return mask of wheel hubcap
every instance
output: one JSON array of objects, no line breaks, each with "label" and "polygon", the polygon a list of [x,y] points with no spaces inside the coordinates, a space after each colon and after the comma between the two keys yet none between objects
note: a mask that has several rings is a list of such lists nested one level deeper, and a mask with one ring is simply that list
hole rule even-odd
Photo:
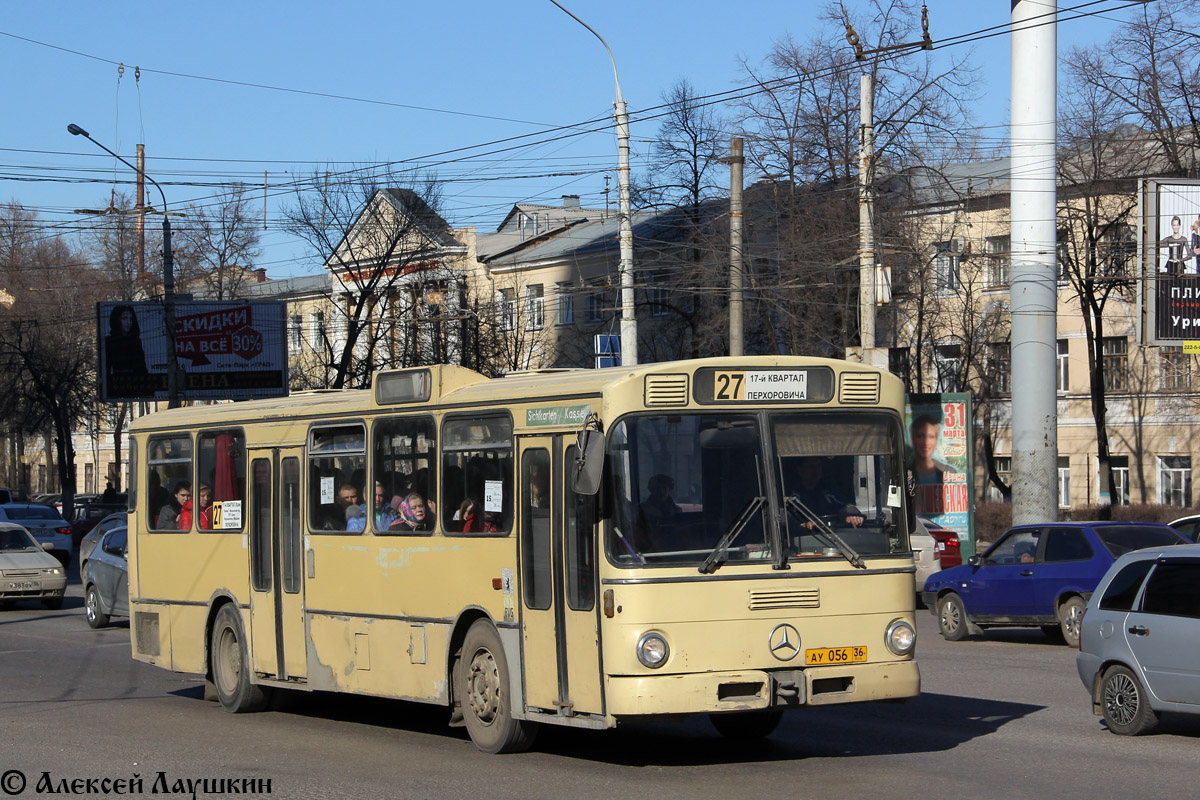
[{"label": "wheel hubcap", "polygon": [[232,692],[236,687],[240,673],[240,655],[237,638],[233,630],[225,627],[218,638],[219,644],[216,662],[215,677],[222,690],[227,693]]},{"label": "wheel hubcap", "polygon": [[469,667],[467,692],[469,706],[473,715],[484,725],[491,725],[498,715],[500,700],[500,681],[499,668],[493,655],[488,650],[483,649],[474,654]]},{"label": "wheel hubcap", "polygon": [[1081,618],[1080,609],[1076,606],[1072,606],[1067,609],[1067,613],[1064,622],[1066,630],[1068,636],[1075,640],[1078,637]]},{"label": "wheel hubcap", "polygon": [[89,622],[94,622],[97,618],[97,614],[98,610],[96,606],[97,600],[94,591],[89,591],[87,596],[86,609],[86,614]]},{"label": "wheel hubcap", "polygon": [[944,629],[948,631],[956,631],[960,623],[960,613],[957,604],[952,602],[948,602],[943,605],[941,617],[941,621]]},{"label": "wheel hubcap", "polygon": [[1115,676],[1106,683],[1104,694],[1104,706],[1110,718],[1115,722],[1121,725],[1128,725],[1134,718],[1137,712],[1139,699],[1137,688],[1125,674]]}]

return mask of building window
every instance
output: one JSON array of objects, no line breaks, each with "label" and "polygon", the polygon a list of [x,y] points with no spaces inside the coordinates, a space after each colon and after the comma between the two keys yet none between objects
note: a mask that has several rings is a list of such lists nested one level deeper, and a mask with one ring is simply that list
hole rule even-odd
[{"label": "building window", "polygon": [[309,314],[309,326],[310,348],[314,351],[321,350],[324,346],[326,335],[326,329],[324,312],[318,311]]},{"label": "building window", "polygon": [[671,312],[670,299],[670,291],[662,282],[663,276],[657,274],[647,277],[646,300],[651,316],[666,316]]},{"label": "building window", "polygon": [[935,347],[934,359],[937,372],[938,392],[957,392],[961,390],[959,380],[961,369],[961,347],[957,345],[944,345]]},{"label": "building window", "polygon": [[955,240],[936,243],[935,270],[936,290],[941,293],[952,293],[958,290],[960,286],[959,264],[960,258]]},{"label": "building window", "polygon": [[1110,501],[1112,505],[1129,505],[1129,456],[1116,456],[1110,455],[1109,460],[1113,482]]},{"label": "building window", "polygon": [[1180,507],[1187,507],[1191,505],[1191,492],[1190,487],[1191,479],[1190,456],[1159,456],[1158,461],[1158,475],[1159,503]]},{"label": "building window", "polygon": [[893,347],[889,349],[889,363],[888,367],[890,372],[901,378],[906,388],[911,387],[911,354],[909,348],[905,347]]},{"label": "building window", "polygon": [[506,333],[514,331],[516,327],[516,303],[515,292],[512,288],[500,290],[499,304],[500,316],[500,331]]},{"label": "building window", "polygon": [[588,320],[592,322],[604,321],[604,310],[606,303],[606,294],[602,291],[594,291],[587,296],[587,310]]},{"label": "building window", "polygon": [[989,371],[995,392],[999,394],[1006,394],[1010,393],[1011,357],[1010,343],[994,343],[989,346]]},{"label": "building window", "polygon": [[1070,488],[1070,462],[1069,457],[1065,457],[1059,456],[1057,462],[1058,504],[1060,508],[1069,508],[1071,503]]},{"label": "building window", "polygon": [[[1011,482],[1012,460],[1011,456],[994,456],[992,469],[995,475],[1001,482],[1010,487],[1011,487]],[[1000,490],[992,483],[989,488],[989,499],[993,501],[1004,501],[1004,497]]]},{"label": "building window", "polygon": [[1109,227],[1101,236],[1099,244],[1099,256],[1101,272],[1104,276],[1119,277],[1128,275],[1136,257],[1137,245],[1136,232],[1133,226],[1123,223],[1118,223]]},{"label": "building window", "polygon": [[1069,390],[1069,340],[1063,339],[1057,340],[1057,392],[1066,394]]},{"label": "building window", "polygon": [[1126,337],[1103,337],[1102,342],[1102,352],[1105,389],[1113,391],[1125,391],[1128,386],[1127,364],[1128,350],[1128,343]]},{"label": "building window", "polygon": [[1181,347],[1163,347],[1160,351],[1160,385],[1162,390],[1184,390],[1191,389],[1194,358],[1191,354],[1185,354]]},{"label": "building window", "polygon": [[300,315],[290,315],[289,320],[288,333],[289,353],[296,354],[302,350],[303,338],[302,319]]},{"label": "building window", "polygon": [[1010,249],[1011,245],[1010,235],[989,237],[985,241],[988,274],[988,285],[992,287],[1008,287],[1011,255]]},{"label": "building window", "polygon": [[569,325],[573,323],[574,300],[571,283],[558,283],[556,287],[557,315],[557,325]]},{"label": "building window", "polygon": [[526,286],[526,307],[525,311],[526,317],[525,324],[526,330],[541,330],[544,326],[544,288],[542,284]]}]

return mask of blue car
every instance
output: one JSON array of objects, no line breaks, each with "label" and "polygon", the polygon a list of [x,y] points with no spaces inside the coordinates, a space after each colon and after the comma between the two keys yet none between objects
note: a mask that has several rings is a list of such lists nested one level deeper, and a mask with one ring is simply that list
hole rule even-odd
[{"label": "blue car", "polygon": [[941,571],[928,579],[921,594],[924,604],[937,616],[942,636],[953,642],[989,627],[1039,627],[1050,636],[1062,636],[1069,646],[1078,646],[1080,620],[1093,591],[1114,561],[1124,553],[1149,547],[1159,547],[1188,543],[1175,529],[1160,523],[1106,521],[1054,523],[1018,526],[1009,530],[983,554],[971,557],[965,565]]}]

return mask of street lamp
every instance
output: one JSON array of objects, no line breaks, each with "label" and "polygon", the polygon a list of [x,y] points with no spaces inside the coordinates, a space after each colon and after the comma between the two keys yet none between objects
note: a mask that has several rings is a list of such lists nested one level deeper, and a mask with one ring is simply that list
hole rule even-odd
[{"label": "street lamp", "polygon": [[164,323],[167,341],[167,366],[168,408],[176,408],[180,407],[176,347],[174,282],[171,240],[171,231],[165,195],[157,182],[119,155],[91,137],[87,131],[74,124],[68,124],[67,129],[70,134],[83,136],[139,174],[143,178],[149,181],[159,190],[163,205],[163,265]]},{"label": "street lamp", "polygon": [[608,53],[613,67],[616,90],[615,115],[619,154],[618,184],[619,188],[619,238],[620,254],[619,271],[621,282],[621,301],[622,315],[620,327],[621,343],[621,365],[633,365],[638,364],[637,330],[634,291],[630,174],[630,137],[627,107],[622,95],[614,57],[611,50],[603,38],[593,29],[556,0],[549,0],[578,22],[600,40]]}]

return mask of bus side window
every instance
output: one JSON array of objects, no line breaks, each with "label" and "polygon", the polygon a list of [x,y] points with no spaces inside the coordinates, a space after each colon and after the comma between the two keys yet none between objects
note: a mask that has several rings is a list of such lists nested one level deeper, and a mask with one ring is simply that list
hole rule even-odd
[{"label": "bus side window", "polygon": [[186,493],[190,497],[192,490],[192,441],[189,434],[150,438],[147,447],[147,502],[148,526],[151,530],[180,531],[179,519],[184,504],[176,498]]},{"label": "bus side window", "polygon": [[212,529],[236,532],[242,530],[246,474],[246,456],[245,437],[241,430],[204,431],[197,436],[198,469],[193,492],[193,504],[195,523],[200,529]]},{"label": "bus side window", "polygon": [[[376,532],[392,534],[434,530],[438,508],[436,501],[435,426],[432,416],[385,418],[372,426],[373,464],[372,490],[367,499],[373,504],[371,526]],[[425,519],[415,523],[405,519],[403,502],[416,493],[425,503]]]},{"label": "bus side window", "polygon": [[441,505],[445,531],[469,534],[504,534],[511,529],[514,502],[512,477],[514,465],[512,427],[509,416],[448,418],[442,426],[442,473],[444,477]]},{"label": "bus side window", "polygon": [[373,491],[369,499],[365,494],[366,456],[366,432],[361,423],[330,426],[314,426],[309,433],[308,451],[309,461],[309,490],[308,521],[310,529],[317,531],[362,533],[366,528],[368,503],[373,501]]}]

